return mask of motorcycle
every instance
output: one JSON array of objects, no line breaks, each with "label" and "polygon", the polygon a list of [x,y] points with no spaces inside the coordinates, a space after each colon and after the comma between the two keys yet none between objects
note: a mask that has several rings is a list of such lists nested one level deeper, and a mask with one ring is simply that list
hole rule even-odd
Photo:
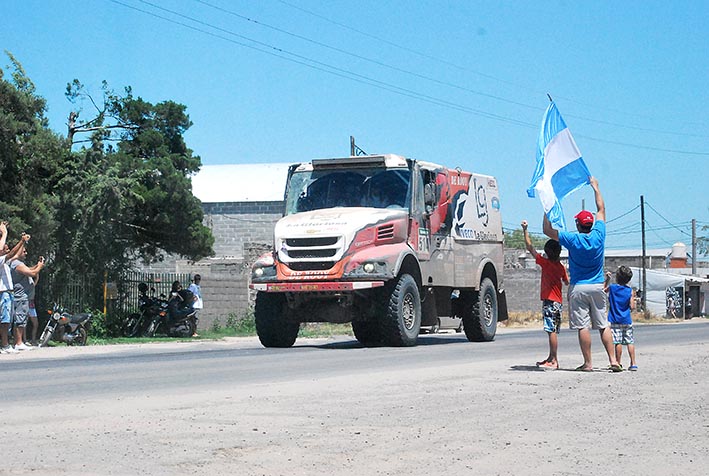
[{"label": "motorcycle", "polygon": [[139,309],[140,312],[130,314],[126,320],[123,327],[123,335],[126,337],[146,336],[150,325],[162,312],[167,312],[167,302],[164,298],[164,294],[159,297],[155,297],[155,288],[150,288],[152,294],[148,294],[148,286],[144,283],[140,283],[138,287],[139,291],[138,299]]},{"label": "motorcycle", "polygon": [[48,310],[49,318],[39,340],[39,347],[45,347],[51,339],[58,342],[62,342],[68,345],[75,345],[84,346],[87,342],[87,328],[92,317],[91,313],[80,313],[72,315],[55,303],[52,310]]},{"label": "motorcycle", "polygon": [[197,312],[192,306],[194,299],[194,295],[188,290],[179,290],[179,298],[173,296],[169,301],[159,300],[159,308],[156,312],[152,313],[151,318],[143,335],[148,337],[152,337],[157,334],[164,334],[170,337],[191,337],[196,331],[196,316]]}]

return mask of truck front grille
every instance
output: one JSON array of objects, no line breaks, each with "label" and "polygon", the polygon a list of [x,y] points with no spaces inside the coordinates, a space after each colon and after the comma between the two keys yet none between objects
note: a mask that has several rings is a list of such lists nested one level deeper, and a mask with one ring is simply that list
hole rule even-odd
[{"label": "truck front grille", "polygon": [[339,236],[323,237],[285,238],[279,251],[279,257],[281,261],[294,271],[321,271],[330,269],[341,257],[344,252],[344,237]]},{"label": "truck front grille", "polygon": [[298,250],[292,249],[287,253],[292,259],[315,258],[324,258],[333,257],[337,250],[335,249],[322,249],[302,250]]},{"label": "truck front grille", "polygon": [[288,264],[288,267],[294,271],[324,271],[328,270],[334,266],[335,262],[327,261],[317,262],[292,262]]}]

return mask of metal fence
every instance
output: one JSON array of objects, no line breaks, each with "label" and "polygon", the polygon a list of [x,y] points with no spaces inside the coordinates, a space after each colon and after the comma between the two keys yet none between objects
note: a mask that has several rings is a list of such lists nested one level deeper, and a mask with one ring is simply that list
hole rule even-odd
[{"label": "metal fence", "polygon": [[168,297],[174,281],[179,281],[184,288],[188,287],[192,278],[191,274],[185,273],[152,273],[130,272],[125,274],[115,283],[116,289],[115,294],[109,293],[113,301],[113,311],[120,315],[127,315],[138,310],[138,285],[143,282],[148,286],[149,294],[151,295]]},{"label": "metal fence", "polygon": [[69,311],[74,313],[89,310],[99,310],[114,317],[120,318],[138,310],[138,285],[142,282],[147,284],[149,291],[157,296],[163,295],[169,296],[173,281],[179,281],[185,289],[189,286],[192,276],[187,273],[152,273],[131,272],[112,278],[107,274],[99,275],[73,276],[69,279],[61,282],[54,281],[50,275],[39,282],[36,292],[36,301],[39,313],[50,308],[55,301]]}]

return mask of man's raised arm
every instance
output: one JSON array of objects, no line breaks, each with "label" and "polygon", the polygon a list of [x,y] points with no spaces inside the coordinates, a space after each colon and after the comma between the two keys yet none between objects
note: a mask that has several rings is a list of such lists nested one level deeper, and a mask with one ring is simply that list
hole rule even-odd
[{"label": "man's raised arm", "polygon": [[559,239],[559,235],[558,231],[554,229],[547,216],[544,213],[543,224],[543,230],[544,234],[550,238],[558,241]]},{"label": "man's raised arm", "polygon": [[603,198],[600,191],[597,179],[594,177],[589,177],[590,184],[594,191],[597,210],[596,216],[596,220],[600,220],[605,222],[605,206]]}]

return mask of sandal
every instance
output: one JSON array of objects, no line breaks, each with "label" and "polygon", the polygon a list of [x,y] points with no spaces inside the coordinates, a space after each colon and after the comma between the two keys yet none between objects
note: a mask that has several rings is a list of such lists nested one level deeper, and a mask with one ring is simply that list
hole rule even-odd
[{"label": "sandal", "polygon": [[538,367],[543,365],[549,362],[548,361],[547,359],[544,360],[536,362],[536,366]]},{"label": "sandal", "polygon": [[579,366],[574,370],[577,371],[592,372],[593,370],[593,368],[588,368],[584,365],[586,364],[583,364]]},{"label": "sandal", "polygon": [[610,365],[609,368],[612,372],[616,373],[618,372],[622,372],[623,370],[622,366],[618,364],[614,365]]},{"label": "sandal", "polygon": [[632,365],[627,369],[630,371],[636,371],[638,370],[638,366],[636,365]]},{"label": "sandal", "polygon": [[554,369],[554,370],[559,368],[558,363],[556,364],[550,363],[552,362],[544,361],[546,362],[536,365],[539,367],[537,368],[548,369]]}]

